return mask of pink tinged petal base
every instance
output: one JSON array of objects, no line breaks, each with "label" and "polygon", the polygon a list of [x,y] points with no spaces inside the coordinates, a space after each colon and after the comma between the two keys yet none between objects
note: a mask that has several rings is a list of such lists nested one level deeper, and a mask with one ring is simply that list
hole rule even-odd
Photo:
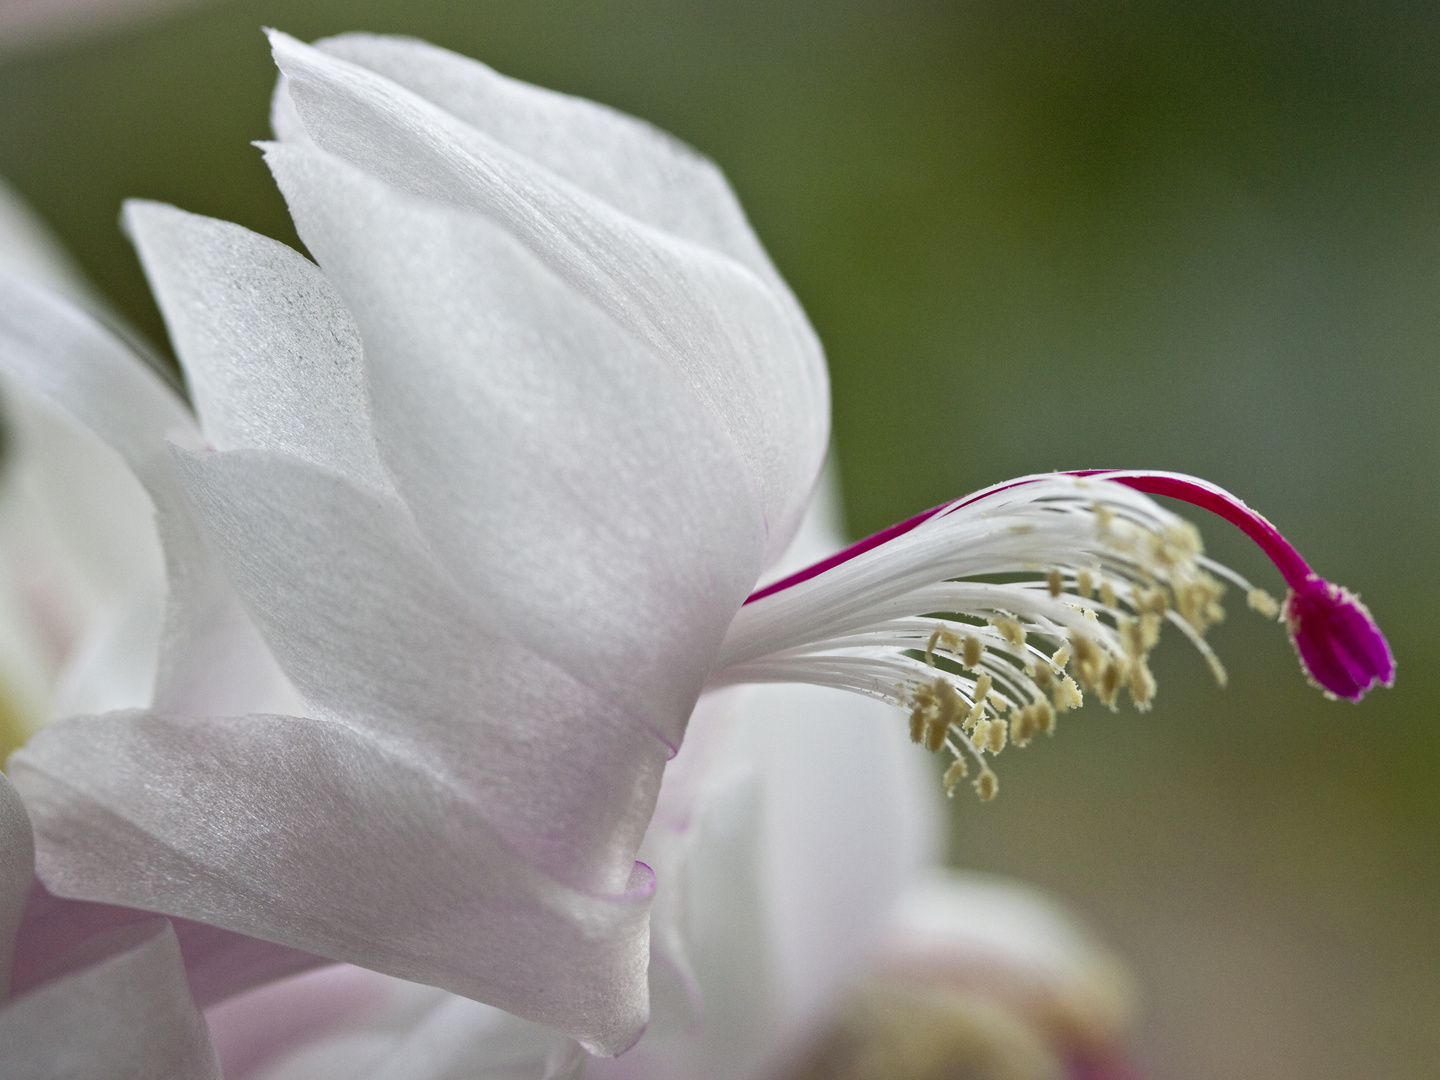
[{"label": "pink tinged petal base", "polygon": [[36,990],[12,1000],[0,1012],[0,1073],[9,1078],[64,1077],[70,1080],[111,1080],[116,1077],[162,1077],[168,1080],[220,1080],[220,1070],[204,1022],[187,990],[179,943],[168,921],[152,918],[90,939],[61,962],[65,970]]},{"label": "pink tinged petal base", "polygon": [[206,1021],[226,1080],[243,1080],[273,1062],[334,1030],[344,1023],[373,1012],[385,1003],[392,980],[385,976],[346,964],[334,964],[245,993],[206,1010]]},{"label": "pink tinged petal base", "polygon": [[594,1053],[620,1053],[643,1032],[648,1006],[645,977],[653,873],[636,863],[629,889],[610,895],[586,894],[549,878],[502,841],[471,799],[393,742],[366,736],[341,723],[280,716],[196,719],[137,712],[68,720],[47,727],[11,758],[12,773],[36,824],[37,866],[53,892],[154,909],[453,991],[562,1030]]},{"label": "pink tinged petal base", "polygon": [[[203,1008],[250,989],[330,962],[321,957],[187,919],[171,919],[181,953],[192,998]],[[66,953],[95,936],[156,918],[155,913],[139,909],[54,896],[37,877],[32,884],[17,934],[11,988],[16,994],[28,991],[50,979]]]}]

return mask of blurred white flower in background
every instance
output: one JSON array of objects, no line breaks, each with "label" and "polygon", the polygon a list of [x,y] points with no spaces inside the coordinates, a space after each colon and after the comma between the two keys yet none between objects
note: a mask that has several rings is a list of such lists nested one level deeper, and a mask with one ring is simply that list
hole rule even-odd
[{"label": "blurred white flower in background", "polygon": [[119,24],[163,12],[198,0],[0,0],[0,53],[40,45],[51,41],[76,38],[104,30]]}]

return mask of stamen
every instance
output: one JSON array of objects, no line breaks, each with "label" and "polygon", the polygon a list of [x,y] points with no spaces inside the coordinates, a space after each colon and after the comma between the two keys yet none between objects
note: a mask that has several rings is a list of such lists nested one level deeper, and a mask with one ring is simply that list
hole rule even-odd
[{"label": "stamen", "polygon": [[963,639],[962,652],[962,661],[967,668],[978,669],[983,655],[983,643],[973,635],[968,635]]},{"label": "stamen", "polygon": [[1056,684],[1052,692],[1052,701],[1056,712],[1062,712],[1072,708],[1080,708],[1083,704],[1083,697],[1080,688],[1072,678],[1067,677]]},{"label": "stamen", "polygon": [[[1238,587],[1250,606],[1269,617],[1282,612],[1307,673],[1327,693],[1356,700],[1378,681],[1393,681],[1394,659],[1364,605],[1354,595],[1318,578],[1269,524],[1219,488],[1169,473],[1044,474],[1003,484],[916,516],[751,596],[729,628],[711,684],[796,680],[840,688],[888,701],[908,711],[911,740],[953,758],[943,777],[947,792],[972,773],[967,758],[980,768],[972,784],[982,798],[993,797],[999,785],[986,756],[1054,731],[1057,714],[1083,705],[1082,686],[1113,711],[1125,691],[1138,709],[1149,709],[1157,689],[1148,659],[1168,621],[1193,643],[1223,684],[1224,671],[1202,635],[1221,618],[1222,578]],[[1291,585],[1283,607],[1233,571],[1203,556],[1196,529],[1150,500],[1146,492],[1182,498],[1226,516],[1259,540]]]},{"label": "stamen", "polygon": [[986,766],[973,783],[980,800],[987,802],[993,800],[998,792],[999,781],[995,773]]},{"label": "stamen", "polygon": [[1253,588],[1247,592],[1247,603],[1250,608],[1265,617],[1273,619],[1278,617],[1280,608],[1276,600],[1265,589]]},{"label": "stamen", "polygon": [[968,773],[968,765],[963,757],[957,757],[946,770],[942,778],[942,784],[946,791],[947,796],[953,796],[955,790]]}]

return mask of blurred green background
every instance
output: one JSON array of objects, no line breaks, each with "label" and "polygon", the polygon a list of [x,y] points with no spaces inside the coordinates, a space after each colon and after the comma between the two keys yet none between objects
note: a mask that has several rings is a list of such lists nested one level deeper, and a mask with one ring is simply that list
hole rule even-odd
[{"label": "blurred green background", "polygon": [[[307,38],[351,28],[413,34],[485,60],[512,75],[607,102],[672,130],[720,162],[828,346],[834,385],[835,438],[851,530],[858,535],[997,478],[1054,467],[1139,466],[1194,471],[1233,489],[1281,525],[1321,572],[1364,593],[1400,657],[1400,684],[1357,707],[1325,701],[1305,685],[1281,631],[1238,608],[1212,638],[1231,669],[1231,688],[1217,691],[1198,657],[1173,640],[1156,658],[1162,692],[1150,716],[1088,710],[1067,718],[1054,742],[1001,758],[1002,797],[989,806],[956,800],[952,854],[958,864],[1019,875],[1062,896],[1134,962],[1146,994],[1136,1054],[1156,1078],[1432,1078],[1440,1071],[1440,726],[1423,661],[1434,639],[1440,479],[1440,6],[1415,3],[1150,3],[981,0],[954,3],[487,0],[245,0],[204,4],[82,39],[0,55],[0,170],[48,218],[104,292],[157,343],[164,333],[115,218],[123,196],[152,196],[294,241],[281,203],[248,140],[264,137],[272,69],[258,27],[267,23]],[[1219,522],[1203,522],[1211,551],[1278,592],[1277,575]]]}]

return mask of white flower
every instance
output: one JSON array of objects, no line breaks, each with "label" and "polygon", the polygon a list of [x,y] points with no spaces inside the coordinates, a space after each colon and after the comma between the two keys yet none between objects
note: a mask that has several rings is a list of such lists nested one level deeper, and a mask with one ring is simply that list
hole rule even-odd
[{"label": "white flower", "polygon": [[[554,1027],[598,1054],[624,1051],[646,1025],[652,868],[635,859],[700,691],[749,680],[812,682],[867,694],[909,710],[911,737],[953,757],[946,784],[972,769],[982,797],[995,794],[992,754],[1045,732],[1086,687],[1111,704],[1122,686],[1144,707],[1155,690],[1144,659],[1166,619],[1199,643],[1220,591],[1192,530],[1140,492],[1159,489],[1249,513],[1237,500],[1188,479],[1136,473],[1025,478],[936,509],[750,596],[795,533],[827,444],[828,392],[820,347],[715,167],[651,128],[598,106],[512,82],[473,62],[413,41],[349,35],[311,47],[274,35],[283,82],[266,157],[318,268],[288,248],[234,226],[147,203],[125,213],[185,369],[198,418],[93,319],[44,289],[12,279],[0,291],[0,364],[124,455],[154,501],[169,568],[170,605],[151,708],[70,720],[43,730],[11,763],[36,825],[39,872],[57,893],[167,912],[454,991]],[[1303,655],[1341,656],[1349,697],[1394,674],[1387,649],[1355,600],[1302,579],[1288,613]],[[1339,626],[1363,649],[1306,649]]]}]

